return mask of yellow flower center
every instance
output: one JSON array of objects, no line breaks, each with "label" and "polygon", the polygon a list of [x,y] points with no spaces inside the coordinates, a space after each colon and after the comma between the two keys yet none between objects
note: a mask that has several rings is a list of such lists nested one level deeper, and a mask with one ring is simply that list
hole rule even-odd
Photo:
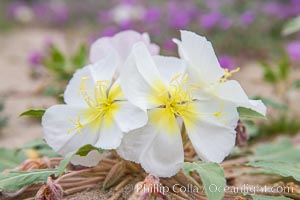
[{"label": "yellow flower center", "polygon": [[[90,125],[91,128],[98,129],[101,123],[101,119],[106,118],[105,123],[102,123],[102,125],[111,125],[113,122],[113,116],[115,112],[119,109],[119,105],[116,100],[116,98],[122,96],[119,84],[115,84],[109,89],[109,81],[104,80],[102,81],[97,81],[95,84],[94,89],[89,90],[86,86],[86,82],[88,79],[88,77],[83,77],[81,84],[79,88],[79,92],[82,96],[88,106],[88,108],[82,114],[77,116],[77,121],[73,120],[74,119],[69,119],[71,123],[73,123],[75,127],[71,129],[69,129],[68,133],[73,131],[77,131],[80,133],[82,128],[86,125]],[[85,122],[81,122],[82,119]]]},{"label": "yellow flower center", "polygon": [[191,93],[186,83],[189,75],[185,75],[181,81],[178,80],[181,75],[182,74],[177,74],[179,75],[174,76],[170,82],[170,87],[168,91],[163,91],[159,96],[163,96],[163,104],[159,107],[165,108],[175,115],[176,116],[182,116],[183,112],[186,111],[189,105],[192,101]]},{"label": "yellow flower center", "polygon": [[188,77],[187,75],[183,76],[183,79],[180,81],[181,74],[178,74],[170,81],[168,89],[161,82],[157,81],[154,88],[153,94],[150,95],[150,100],[151,98],[153,104],[157,105],[157,107],[151,110],[149,118],[150,122],[162,128],[167,130],[171,133],[175,132],[178,125],[174,119],[177,117],[181,117],[184,121],[186,125],[187,124],[192,128],[199,119],[203,116],[212,116],[217,118],[224,123],[227,123],[223,117],[227,114],[223,111],[224,103],[223,103],[217,108],[215,112],[203,112],[199,113],[196,102],[197,100],[193,98],[192,93],[193,90],[199,90],[200,86],[193,84],[187,83]]}]

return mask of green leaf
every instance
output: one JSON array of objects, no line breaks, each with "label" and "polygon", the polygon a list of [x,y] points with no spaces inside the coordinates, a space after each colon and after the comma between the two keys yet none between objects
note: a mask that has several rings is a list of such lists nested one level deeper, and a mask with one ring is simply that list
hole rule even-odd
[{"label": "green leaf", "polygon": [[293,177],[295,180],[300,181],[300,163],[295,163],[279,161],[259,161],[255,162],[251,162],[246,165],[254,167],[262,168],[262,170],[258,172],[260,173],[271,174],[281,175],[279,176],[288,177]]},{"label": "green leaf", "polygon": [[279,69],[278,73],[281,80],[286,80],[288,77],[290,70],[290,64],[288,58],[284,57],[284,58],[280,63],[278,67],[278,71]]},{"label": "green leaf", "polygon": [[300,124],[298,119],[294,117],[288,116],[287,113],[283,113],[281,114],[275,118],[270,118],[272,119],[267,121],[269,122],[259,124],[259,135],[262,136],[273,136],[277,134],[292,135],[293,135],[297,134],[300,130]]},{"label": "green leaf", "polygon": [[295,81],[292,85],[292,87],[296,89],[300,89],[300,80]]},{"label": "green leaf", "polygon": [[12,149],[0,148],[0,171],[2,171],[5,169],[11,169],[17,166],[21,163],[26,159],[26,156],[23,151],[19,151],[15,149]]},{"label": "green leaf", "polygon": [[61,90],[58,85],[52,84],[47,86],[46,86],[42,92],[43,95],[48,96],[58,96],[58,95],[61,91]]},{"label": "green leaf", "polygon": [[60,161],[60,163],[57,169],[58,171],[58,176],[64,175],[62,174],[64,173],[67,166],[71,160],[72,158],[75,154],[75,152],[71,152],[67,154],[64,159]]},{"label": "green leaf", "polygon": [[266,119],[266,117],[259,113],[253,110],[247,108],[241,107],[239,107],[237,108],[240,118],[247,118],[245,119],[253,118],[262,119]]},{"label": "green leaf", "polygon": [[275,83],[279,80],[278,79],[274,71],[270,70],[266,70],[268,71],[265,71],[264,76],[264,80],[270,83]]},{"label": "green leaf", "polygon": [[[295,147],[289,139],[285,139],[273,144],[264,144],[256,147],[255,155],[249,158],[251,162],[248,165],[250,166],[263,168],[259,173],[272,174],[276,174],[285,177],[293,176],[292,177],[300,182],[300,148]],[[257,173],[256,171],[252,173]]]},{"label": "green leaf", "polygon": [[48,67],[58,73],[63,72],[64,69],[66,64],[66,60],[64,55],[56,46],[52,45],[50,51],[50,58]]},{"label": "green leaf", "polygon": [[87,46],[83,44],[84,45],[81,45],[76,53],[71,59],[71,61],[74,67],[74,69],[80,68],[85,65],[86,65],[88,58],[88,50]]},{"label": "green leaf", "polygon": [[65,62],[65,58],[63,54],[56,46],[52,45],[51,48],[51,53],[52,59],[56,62],[60,63],[64,63]]},{"label": "green leaf", "polygon": [[293,146],[292,142],[288,139],[284,139],[274,144],[264,144],[259,146],[255,148],[255,155],[248,158],[252,161],[275,161],[296,162],[300,162],[300,148],[297,148]]},{"label": "green leaf", "polygon": [[0,111],[1,113],[4,109],[4,104],[0,98]]},{"label": "green leaf", "polygon": [[36,150],[40,157],[46,157],[50,158],[55,157],[61,157],[61,155],[54,151],[55,150],[44,148],[46,149],[38,149]]},{"label": "green leaf", "polygon": [[295,18],[287,22],[287,23],[284,27],[282,33],[284,35],[289,35],[297,32],[300,31],[300,16],[299,16]]},{"label": "green leaf", "polygon": [[279,109],[286,110],[288,109],[288,105],[277,102],[269,98],[267,98],[259,96],[255,96],[251,99],[258,100],[260,100],[258,99],[262,100],[265,105],[274,107],[275,108]]},{"label": "green leaf", "polygon": [[[207,163],[199,161],[199,162],[188,163],[184,163],[182,168],[184,172],[184,173],[189,174],[194,171],[196,171],[200,176],[204,186],[205,190],[205,192],[209,200],[221,200],[224,194],[224,189],[226,185],[226,182],[223,169],[218,164],[214,163]],[[220,188],[222,189],[216,191],[215,188]]]},{"label": "green leaf", "polygon": [[37,109],[39,110],[28,110],[20,114],[19,117],[24,116],[36,117],[41,118],[45,112],[45,110],[41,109]]},{"label": "green leaf", "polygon": [[276,74],[270,65],[266,64],[268,63],[261,62],[261,66],[263,67],[264,71],[264,80],[271,83],[274,83],[278,81],[278,78]]},{"label": "green leaf", "polygon": [[48,56],[43,61],[43,65],[48,69],[55,73],[56,77],[61,80],[67,80],[72,76],[67,70],[68,63],[65,57],[65,56],[56,46],[52,45]]},{"label": "green leaf", "polygon": [[88,145],[82,146],[76,153],[76,155],[85,156],[90,152],[90,151],[95,150],[99,151],[99,153],[103,153],[104,151],[104,150],[93,146],[89,144]]},{"label": "green leaf", "polygon": [[253,121],[249,120],[242,120],[242,121],[244,124],[246,128],[247,132],[247,133],[250,137],[254,137],[257,136],[259,130],[255,123]]},{"label": "green leaf", "polygon": [[40,183],[46,182],[47,178],[52,175],[56,175],[57,174],[57,170],[51,169],[43,169],[43,170],[23,171],[17,171],[11,172],[7,174],[0,174],[0,190],[15,191],[30,185]]},{"label": "green leaf", "polygon": [[269,196],[265,196],[257,195],[251,194],[253,195],[249,195],[251,196],[253,200],[292,200],[292,199],[285,197],[281,197]]},{"label": "green leaf", "polygon": [[38,139],[35,139],[26,143],[25,144],[23,147],[25,149],[35,149],[46,148],[50,148],[48,144],[42,139],[40,138],[36,138]]}]

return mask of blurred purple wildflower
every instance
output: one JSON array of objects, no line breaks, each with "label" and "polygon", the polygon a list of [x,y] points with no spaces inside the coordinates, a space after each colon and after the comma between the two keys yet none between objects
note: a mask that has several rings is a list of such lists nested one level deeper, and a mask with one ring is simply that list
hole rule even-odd
[{"label": "blurred purple wildflower", "polygon": [[147,9],[144,15],[144,18],[145,22],[154,22],[159,20],[161,16],[161,12],[159,8],[155,7],[150,7],[152,8]]},{"label": "blurred purple wildflower", "polygon": [[34,13],[37,20],[44,21],[52,23],[63,24],[69,19],[70,15],[69,9],[67,5],[63,4],[55,4],[51,2],[39,2],[41,3],[36,3],[32,5],[32,8]]},{"label": "blurred purple wildflower", "polygon": [[19,8],[24,6],[27,5],[23,3],[25,2],[15,1],[10,3],[9,3],[7,7],[7,15],[14,18],[16,16],[19,9]]},{"label": "blurred purple wildflower", "polygon": [[220,21],[221,19],[221,15],[219,13],[215,12],[211,13],[209,13],[202,16],[200,20],[200,23],[203,28],[208,29],[215,27]]},{"label": "blurred purple wildflower", "polygon": [[120,22],[119,26],[121,30],[125,30],[134,29],[133,26],[134,28],[134,24],[132,20],[128,20]]},{"label": "blurred purple wildflower", "polygon": [[289,14],[288,12],[288,16],[294,16],[292,17],[299,15],[300,13],[300,0],[290,0],[290,2],[288,10]]},{"label": "blurred purple wildflower", "polygon": [[43,60],[43,54],[41,52],[37,51],[34,51],[30,53],[28,59],[28,64],[29,62],[30,66],[35,67],[37,67],[41,65]]},{"label": "blurred purple wildflower", "polygon": [[283,5],[282,5],[279,3],[274,1],[272,2],[266,2],[263,6],[262,8],[264,13],[268,14],[266,15],[274,16],[280,18],[284,18],[285,16],[284,12],[282,12],[283,10]]},{"label": "blurred purple wildflower", "polygon": [[240,17],[240,22],[241,24],[246,26],[252,24],[255,20],[255,15],[254,13],[250,11],[247,11],[243,13]]},{"label": "blurred purple wildflower", "polygon": [[230,70],[234,69],[234,61],[232,57],[227,55],[222,55],[218,57],[218,60],[222,68]]},{"label": "blurred purple wildflower", "polygon": [[32,8],[33,8],[33,11],[35,15],[38,19],[43,20],[48,19],[51,12],[49,7],[50,6],[44,3],[35,3]]},{"label": "blurred purple wildflower", "polygon": [[182,2],[181,4],[173,2],[171,2],[167,5],[168,11],[167,10],[168,16],[168,21],[171,27],[179,29],[180,28],[186,28],[190,22],[192,17],[192,13],[193,14]]},{"label": "blurred purple wildflower", "polygon": [[69,18],[69,7],[68,9],[67,5],[55,5],[54,4],[53,9],[54,22],[61,24],[65,23]]},{"label": "blurred purple wildflower", "polygon": [[231,28],[233,24],[233,23],[232,19],[228,18],[229,17],[225,18],[226,17],[222,18],[219,25],[223,30],[227,30]]},{"label": "blurred purple wildflower", "polygon": [[289,43],[288,43],[286,47],[286,50],[291,61],[294,62],[299,62],[300,60],[300,41],[293,41]]},{"label": "blurred purple wildflower", "polygon": [[134,5],[135,4],[139,1],[135,0],[120,0],[120,4]]},{"label": "blurred purple wildflower", "polygon": [[105,30],[104,28],[101,34],[102,38],[104,36],[111,36],[115,35],[118,31],[119,30],[115,27],[111,26],[110,27],[106,27]]}]

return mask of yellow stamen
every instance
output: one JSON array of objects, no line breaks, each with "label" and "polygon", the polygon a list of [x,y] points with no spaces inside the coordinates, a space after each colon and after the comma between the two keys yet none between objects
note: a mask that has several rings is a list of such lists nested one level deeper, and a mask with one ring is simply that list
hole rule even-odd
[{"label": "yellow stamen", "polygon": [[83,127],[82,123],[80,121],[80,115],[78,115],[77,122],[76,122],[72,119],[70,117],[69,121],[73,124],[75,125],[75,127],[68,130],[68,134],[69,134],[73,131],[78,131],[78,133],[81,133],[81,130]]},{"label": "yellow stamen", "polygon": [[215,112],[207,113],[200,113],[193,102],[198,101],[192,98],[192,90],[202,88],[202,85],[192,84],[188,83],[188,76],[184,75],[181,81],[179,81],[182,74],[176,74],[171,80],[169,84],[169,89],[167,89],[163,86],[159,91],[162,91],[157,93],[157,90],[154,90],[152,95],[150,95],[150,98],[156,97],[158,99],[154,99],[154,102],[158,102],[157,107],[159,109],[154,109],[153,113],[149,119],[151,123],[161,126],[172,132],[175,125],[171,123],[173,118],[180,117],[192,128],[201,116],[209,116],[218,118],[222,122],[227,123],[223,118],[225,114],[223,111],[224,103],[221,104],[219,110]]},{"label": "yellow stamen", "polygon": [[[74,131],[76,131],[81,134],[81,130],[84,126],[88,125],[94,128],[98,128],[100,125],[101,119],[107,115],[108,120],[107,118],[106,123],[111,124],[113,113],[117,111],[119,107],[116,102],[112,97],[108,97],[109,89],[110,91],[109,85],[109,81],[105,80],[97,81],[93,89],[89,92],[86,85],[86,81],[90,78],[84,77],[80,80],[82,81],[79,87],[79,91],[89,108],[82,113],[77,116],[77,121],[70,119],[69,120],[75,127],[68,130],[68,134]],[[81,122],[81,117],[84,118],[84,123]]]},{"label": "yellow stamen", "polygon": [[221,103],[219,111],[215,112],[214,115],[216,117],[220,119],[218,120],[220,120],[225,124],[227,124],[227,121],[222,117],[226,115],[226,112],[223,112],[224,104],[224,102],[222,102],[222,105]]},{"label": "yellow stamen", "polygon": [[222,83],[228,80],[228,77],[229,79],[232,75],[240,70],[239,66],[238,68],[234,69],[229,71],[228,69],[224,69],[225,73],[225,75],[218,81],[221,83]]}]

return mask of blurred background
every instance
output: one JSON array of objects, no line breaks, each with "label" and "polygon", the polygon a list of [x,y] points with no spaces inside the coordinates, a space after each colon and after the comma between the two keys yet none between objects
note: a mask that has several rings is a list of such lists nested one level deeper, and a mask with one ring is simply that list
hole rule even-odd
[{"label": "blurred background", "polygon": [[58,102],[62,102],[62,94],[65,86],[75,70],[88,63],[88,53],[90,44],[98,38],[104,36],[111,36],[120,31],[131,29],[141,32],[148,32],[153,42],[159,44],[163,55],[177,55],[176,45],[172,41],[173,36],[179,38],[179,30],[183,29],[192,31],[205,36],[212,42],[222,67],[230,69],[241,67],[240,72],[235,74],[234,78],[240,82],[251,98],[261,98],[268,106],[268,120],[258,121],[243,121],[247,126],[250,137],[250,143],[280,136],[286,136],[300,141],[300,65],[300,33],[297,33],[300,23],[298,16],[300,12],[300,0],[225,0],[221,1],[215,0],[184,1],[176,0],[169,1],[155,0],[114,0],[108,1],[86,0],[0,0],[0,7],[0,147],[20,147],[29,141],[37,137],[42,137],[42,132],[39,120],[29,118],[17,117],[24,111],[30,109],[44,109]]}]

